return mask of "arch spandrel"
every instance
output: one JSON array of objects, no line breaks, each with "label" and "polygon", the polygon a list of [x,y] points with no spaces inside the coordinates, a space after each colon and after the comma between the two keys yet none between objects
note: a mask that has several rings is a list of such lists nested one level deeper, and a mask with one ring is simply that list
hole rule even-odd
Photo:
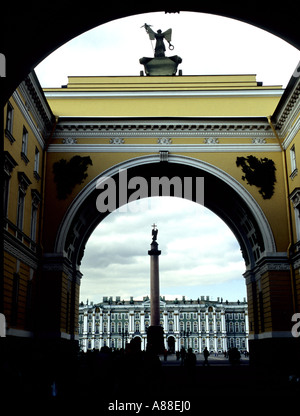
[{"label": "arch spandrel", "polygon": [[[161,162],[159,155],[149,155],[132,159],[114,166],[94,178],[76,197],[68,209],[60,226],[55,245],[55,251],[69,256],[73,263],[79,265],[84,251],[85,243],[95,228],[108,213],[102,214],[97,211],[96,200],[100,191],[96,189],[97,181],[103,176],[114,177],[117,183],[120,170],[127,170],[127,180],[135,176],[142,177],[149,181],[152,176],[185,177],[204,177],[204,205],[223,219],[235,235],[239,242],[245,259],[246,267],[254,267],[255,263],[263,253],[273,253],[277,251],[275,241],[267,219],[259,205],[241,184],[227,173],[216,167],[205,162],[185,156],[175,155],[170,155],[167,162]],[[253,240],[248,236],[254,233],[256,244],[253,248]],[[147,190],[151,191],[150,184]]]}]

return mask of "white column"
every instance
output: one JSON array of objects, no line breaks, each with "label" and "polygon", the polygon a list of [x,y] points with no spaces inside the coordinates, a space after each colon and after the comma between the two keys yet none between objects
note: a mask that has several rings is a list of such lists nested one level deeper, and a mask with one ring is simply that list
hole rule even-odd
[{"label": "white column", "polygon": [[144,311],[141,311],[140,316],[141,320],[140,321],[140,331],[142,335],[145,331],[145,316]]},{"label": "white column", "polygon": [[217,350],[217,341],[216,326],[216,311],[214,311],[213,314],[213,323],[214,339],[214,349],[216,353]]},{"label": "white column", "polygon": [[103,313],[104,312],[100,311],[100,333],[104,332],[103,331]]},{"label": "white column", "polygon": [[83,328],[83,333],[86,334],[87,334],[88,328],[88,315],[85,311],[84,315]]},{"label": "white column", "polygon": [[176,337],[176,351],[180,351],[180,347],[181,349],[180,344],[180,338],[179,333]]},{"label": "white column", "polygon": [[111,326],[110,328],[111,322],[111,318],[110,311],[108,311],[107,316],[108,317],[107,324],[107,333],[108,347],[111,347]]},{"label": "white column", "polygon": [[133,333],[134,331],[134,313],[133,311],[129,311],[129,333]]},{"label": "white column", "polygon": [[164,331],[167,332],[168,332],[168,318],[167,320],[168,316],[168,312],[166,311],[165,311],[163,316],[164,318]]},{"label": "white column", "polygon": [[177,332],[179,331],[179,312],[175,311],[177,312],[174,312],[174,331]]},{"label": "white column", "polygon": [[210,334],[209,333],[208,317],[208,311],[206,311],[205,314],[206,328],[206,335]]}]

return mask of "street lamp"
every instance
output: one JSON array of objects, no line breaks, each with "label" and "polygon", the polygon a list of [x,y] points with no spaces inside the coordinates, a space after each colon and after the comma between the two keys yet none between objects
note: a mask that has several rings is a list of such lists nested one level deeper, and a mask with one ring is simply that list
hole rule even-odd
[{"label": "street lamp", "polygon": [[[186,337],[188,342],[187,343],[189,347],[189,336],[193,333],[189,330],[185,331],[185,330],[181,331],[180,332],[180,336],[184,338],[186,340]],[[185,340],[184,343],[186,349],[186,342]]]},{"label": "street lamp", "polygon": [[127,338],[129,334],[127,328],[126,330],[122,329],[123,330],[119,330],[119,335],[123,336],[122,337],[122,347],[124,350],[124,338],[125,340],[125,346],[127,342]]}]

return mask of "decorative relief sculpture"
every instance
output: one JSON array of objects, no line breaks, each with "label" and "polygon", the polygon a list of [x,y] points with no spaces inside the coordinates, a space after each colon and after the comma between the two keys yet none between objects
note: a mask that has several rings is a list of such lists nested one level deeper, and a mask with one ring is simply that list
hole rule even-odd
[{"label": "decorative relief sculpture", "polygon": [[157,141],[158,144],[162,144],[167,145],[172,144],[172,139],[170,138],[159,138]]},{"label": "decorative relief sculpture", "polygon": [[274,187],[276,180],[275,172],[276,170],[275,164],[273,160],[267,158],[263,158],[259,159],[251,154],[250,156],[244,157],[237,157],[236,162],[237,167],[241,166],[243,171],[245,175],[241,179],[246,180],[249,185],[254,185],[260,188],[259,192],[264,199],[269,199],[273,196],[274,192]]},{"label": "decorative relief sculpture", "polygon": [[66,138],[62,140],[62,143],[65,144],[77,144],[77,139],[73,138]]},{"label": "decorative relief sculpture", "polygon": [[111,138],[110,140],[110,144],[124,144],[125,142],[126,141],[122,138]]},{"label": "decorative relief sculpture", "polygon": [[266,139],[262,138],[252,138],[252,143],[255,144],[266,144]]},{"label": "decorative relief sculpture", "polygon": [[204,141],[205,144],[218,144],[219,142],[218,138],[211,137],[209,138],[205,138]]},{"label": "decorative relief sculpture", "polygon": [[54,181],[56,182],[57,191],[57,195],[58,199],[66,199],[69,194],[71,194],[76,184],[81,184],[88,175],[86,172],[88,165],[92,165],[92,159],[88,156],[83,157],[81,156],[77,155],[68,160],[62,159],[54,163],[53,166]]}]

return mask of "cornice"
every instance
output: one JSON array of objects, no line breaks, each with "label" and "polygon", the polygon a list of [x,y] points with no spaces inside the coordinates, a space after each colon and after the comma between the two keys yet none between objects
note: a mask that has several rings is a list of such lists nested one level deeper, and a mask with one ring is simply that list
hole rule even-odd
[{"label": "cornice", "polygon": [[107,119],[99,118],[78,118],[66,117],[59,119],[53,138],[71,139],[72,138],[116,138],[114,137],[126,138],[181,137],[179,138],[189,137],[194,138],[225,137],[275,138],[272,130],[266,118],[259,117],[247,118],[183,118],[179,119],[147,118],[143,119],[129,118]]},{"label": "cornice", "polygon": [[[14,92],[12,96],[19,108],[23,116],[27,122],[31,129],[35,137],[43,150],[45,146],[45,142],[42,134],[42,130],[39,128],[37,126],[33,120],[31,116],[27,105],[23,101],[18,90],[14,91]],[[22,92],[22,88],[20,88],[21,94]]]},{"label": "cornice", "polygon": [[18,239],[5,230],[4,231],[4,242],[3,246],[4,251],[8,252],[8,253],[17,258],[34,269],[37,269],[39,261],[38,257],[28,248],[21,243]]},{"label": "cornice", "polygon": [[53,99],[122,99],[132,98],[136,99],[143,98],[141,99],[150,98],[172,98],[223,97],[282,97],[283,91],[279,89],[254,89],[235,89],[213,90],[175,90],[137,91],[82,91],[66,89],[62,89],[54,91],[44,91],[45,97],[50,100]]},{"label": "cornice", "polygon": [[300,77],[296,78],[292,77],[290,82],[287,87],[272,117],[274,125],[280,137],[286,137],[284,145],[285,149],[290,142],[295,131],[293,127],[295,120],[298,115],[300,111]]}]

